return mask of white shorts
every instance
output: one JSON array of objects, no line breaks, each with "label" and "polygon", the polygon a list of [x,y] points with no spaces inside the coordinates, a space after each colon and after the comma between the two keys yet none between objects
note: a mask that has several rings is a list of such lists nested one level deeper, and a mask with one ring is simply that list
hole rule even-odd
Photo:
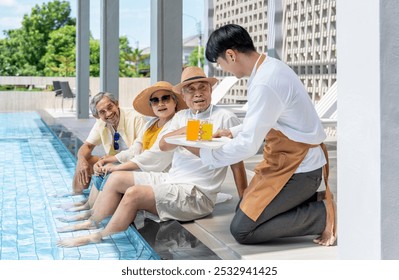
[{"label": "white shorts", "polygon": [[186,221],[190,221],[204,217],[210,214],[214,208],[214,203],[193,184],[185,183],[178,183],[168,182],[168,174],[160,172],[134,172],[134,177],[135,185],[150,185],[153,189],[158,215],[161,221],[171,220]]}]

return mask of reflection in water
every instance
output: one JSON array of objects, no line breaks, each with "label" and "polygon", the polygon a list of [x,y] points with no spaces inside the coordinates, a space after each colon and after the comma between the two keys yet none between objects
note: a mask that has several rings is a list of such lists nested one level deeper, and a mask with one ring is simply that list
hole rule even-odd
[{"label": "reflection in water", "polygon": [[210,259],[220,259],[216,254],[207,247],[193,235],[183,227],[176,221],[168,221],[159,223],[147,218],[141,218],[140,216],[134,221],[138,231],[155,251],[162,259],[177,260],[182,260],[199,259],[203,260]]}]

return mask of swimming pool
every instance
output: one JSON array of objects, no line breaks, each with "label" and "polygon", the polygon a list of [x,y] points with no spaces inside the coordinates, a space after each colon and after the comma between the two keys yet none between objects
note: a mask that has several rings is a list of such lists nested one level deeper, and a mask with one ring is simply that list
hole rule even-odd
[{"label": "swimming pool", "polygon": [[36,112],[25,112],[21,113],[0,113],[0,120],[0,260],[75,260],[84,259],[88,260],[105,259],[112,260],[125,259],[159,259],[159,257],[137,231],[132,227],[125,231],[111,236],[98,244],[90,244],[85,246],[72,248],[60,248],[56,246],[57,240],[74,236],[85,235],[91,231],[87,230],[70,233],[57,233],[56,228],[66,225],[55,218],[62,216],[73,215],[56,206],[60,204],[71,202],[83,199],[83,196],[64,197],[53,196],[70,192],[76,161],[72,155]]}]

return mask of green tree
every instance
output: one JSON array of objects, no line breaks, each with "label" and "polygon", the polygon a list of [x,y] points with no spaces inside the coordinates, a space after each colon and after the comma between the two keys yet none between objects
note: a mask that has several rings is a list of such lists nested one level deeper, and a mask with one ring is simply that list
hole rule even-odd
[{"label": "green tree", "polygon": [[[54,1],[35,6],[29,15],[26,14],[23,19],[21,28],[5,31],[6,39],[0,39],[0,75],[16,75],[33,76],[37,75],[56,76],[72,76],[76,75],[75,67],[76,61],[76,20],[70,17],[70,5],[68,1],[64,1],[54,0]],[[122,77],[140,76],[140,70],[144,69],[149,71],[149,66],[143,62],[148,56],[144,56],[139,49],[132,49],[126,36],[121,36],[119,42],[120,55],[119,66],[119,75]],[[90,37],[90,76],[97,77],[100,75],[100,41]]]},{"label": "green tree", "polygon": [[0,58],[0,63],[7,63],[0,65],[2,67],[11,65],[15,66],[7,69],[9,75],[40,75],[44,73],[45,64],[42,59],[46,52],[46,47],[49,40],[51,32],[60,28],[66,25],[75,25],[75,20],[70,17],[71,8],[68,1],[63,1],[55,0],[55,1],[44,3],[40,6],[36,5],[32,9],[30,14],[25,14],[22,21],[22,27],[14,30],[9,30],[5,32],[6,40],[5,49],[5,54],[2,53],[1,56],[10,55],[8,59]]},{"label": "green tree", "polygon": [[120,39],[120,76],[133,77],[138,77],[143,76],[140,70],[144,69],[149,70],[149,66],[143,62],[150,56],[148,54],[144,55],[141,50],[137,48],[133,49],[129,46],[129,41],[124,35]]},{"label": "green tree", "polygon": [[95,77],[99,77],[100,75],[100,41],[92,38],[90,40],[90,76]]},{"label": "green tree", "polygon": [[119,76],[122,77],[130,77],[134,76],[134,71],[131,66],[129,62],[129,58],[132,54],[133,53],[132,49],[129,45],[129,42],[126,36],[121,36],[119,40]]},{"label": "green tree", "polygon": [[[198,47],[191,52],[189,57],[188,60],[188,66],[198,66]],[[204,63],[204,47],[201,47],[200,50],[200,57],[201,67],[203,67]]]},{"label": "green tree", "polygon": [[51,32],[49,38],[47,46],[45,55],[41,59],[42,64],[45,65],[44,72],[46,76],[75,76],[75,64],[76,56],[75,51],[76,47],[76,26],[67,25]]}]

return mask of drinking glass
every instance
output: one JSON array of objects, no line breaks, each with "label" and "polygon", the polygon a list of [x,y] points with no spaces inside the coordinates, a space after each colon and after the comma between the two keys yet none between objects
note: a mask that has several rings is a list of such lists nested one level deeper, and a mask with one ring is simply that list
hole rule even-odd
[{"label": "drinking glass", "polygon": [[187,123],[186,134],[186,140],[191,141],[198,141],[199,139],[200,121],[201,120],[195,119],[189,119]]},{"label": "drinking glass", "polygon": [[203,141],[210,141],[212,140],[213,128],[213,124],[211,122],[207,121],[202,121],[201,124],[201,135],[200,139]]}]

